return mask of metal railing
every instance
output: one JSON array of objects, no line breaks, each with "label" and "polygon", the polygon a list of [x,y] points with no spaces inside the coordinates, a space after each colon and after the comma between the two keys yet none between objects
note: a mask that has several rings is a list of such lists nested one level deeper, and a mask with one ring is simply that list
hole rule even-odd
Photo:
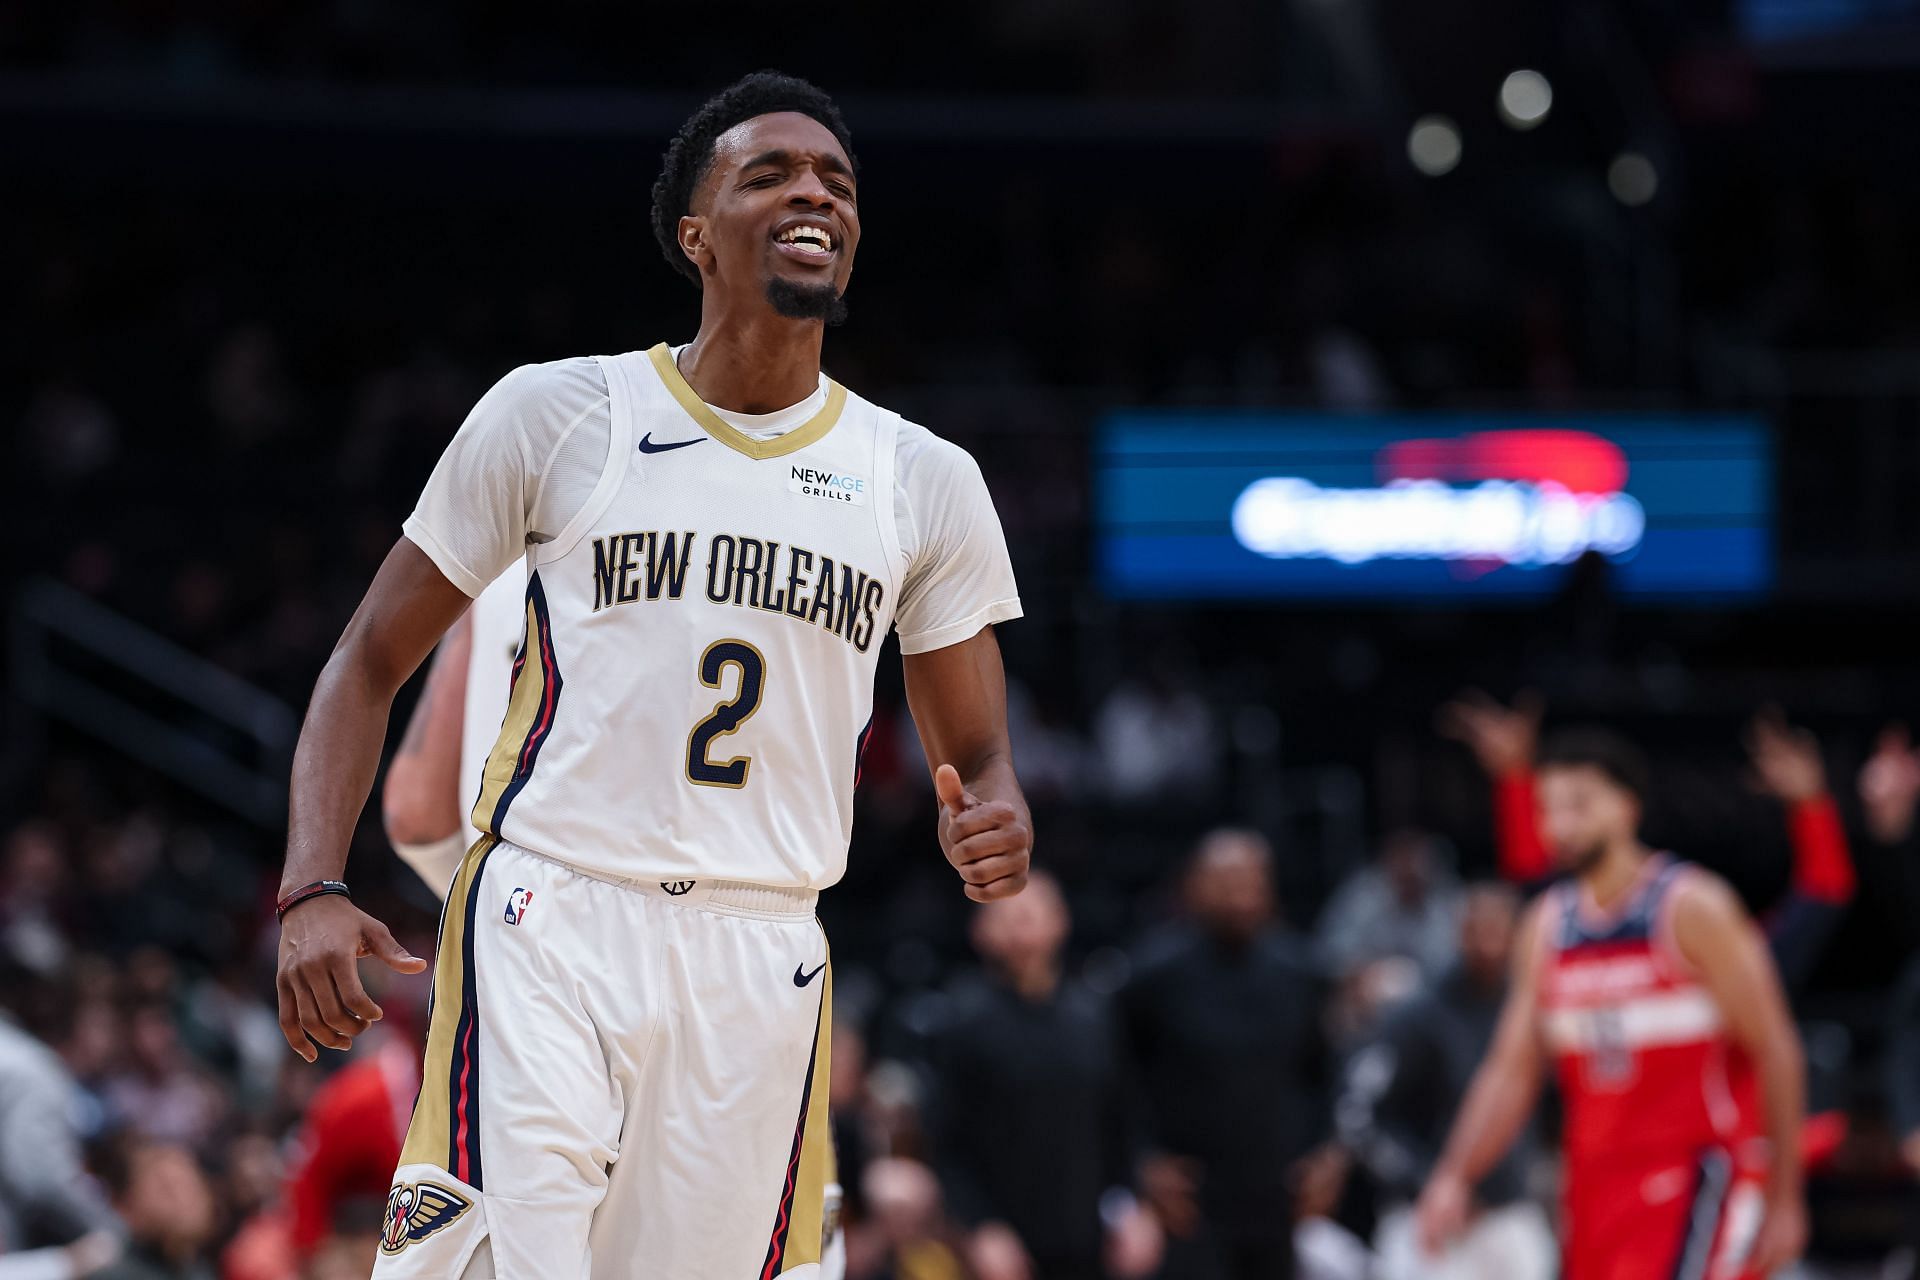
[{"label": "metal railing", "polygon": [[253,823],[274,829],[285,823],[289,769],[300,716],[286,703],[76,591],[49,579],[28,583],[16,597],[10,621],[12,691],[17,704],[45,718],[73,726]]}]

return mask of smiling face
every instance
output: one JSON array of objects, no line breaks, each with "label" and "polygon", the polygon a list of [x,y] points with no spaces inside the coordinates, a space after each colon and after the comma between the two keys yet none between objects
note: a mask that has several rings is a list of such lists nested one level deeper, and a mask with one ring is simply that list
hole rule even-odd
[{"label": "smiling face", "polygon": [[809,116],[792,111],[756,116],[728,130],[715,141],[713,161],[692,202],[692,212],[679,221],[680,246],[699,269],[704,289],[734,303],[762,297],[781,315],[801,319],[838,319],[860,232],[852,164],[830,130]]}]

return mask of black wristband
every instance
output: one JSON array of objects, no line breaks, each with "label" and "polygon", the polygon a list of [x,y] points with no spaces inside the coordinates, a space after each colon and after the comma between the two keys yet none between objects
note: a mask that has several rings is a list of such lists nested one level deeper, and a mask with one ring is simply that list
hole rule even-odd
[{"label": "black wristband", "polygon": [[287,913],[295,907],[314,898],[329,895],[339,895],[351,899],[350,889],[344,882],[333,880],[321,880],[300,887],[288,893],[279,900],[276,907],[277,918],[282,921]]}]

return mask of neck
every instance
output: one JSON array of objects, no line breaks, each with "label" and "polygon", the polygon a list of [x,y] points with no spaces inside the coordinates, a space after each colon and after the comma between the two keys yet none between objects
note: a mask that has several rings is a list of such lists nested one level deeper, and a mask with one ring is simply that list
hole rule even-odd
[{"label": "neck", "polygon": [[1625,894],[1630,891],[1650,853],[1635,837],[1626,837],[1609,844],[1593,868],[1581,877],[1597,906],[1604,910],[1611,910]]},{"label": "neck", "polygon": [[1005,972],[1007,981],[1014,991],[1023,999],[1036,1002],[1048,999],[1053,995],[1059,984],[1059,968],[1053,961],[1043,961],[1028,965],[1008,968]]},{"label": "neck", "polygon": [[744,313],[710,292],[706,297],[700,331],[677,360],[681,375],[704,402],[735,412],[749,414],[773,413],[802,401],[818,388],[825,323],[820,320],[795,320],[775,315],[761,299],[752,313]]}]

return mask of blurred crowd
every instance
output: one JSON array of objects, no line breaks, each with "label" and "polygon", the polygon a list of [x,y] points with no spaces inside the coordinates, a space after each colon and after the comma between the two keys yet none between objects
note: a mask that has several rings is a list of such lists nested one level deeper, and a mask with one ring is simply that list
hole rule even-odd
[{"label": "blurred crowd", "polygon": [[[871,754],[853,882],[822,900],[837,954],[831,1114],[842,1173],[849,1276],[903,1280],[1257,1280],[1406,1280],[1436,1274],[1413,1247],[1406,1215],[1494,1023],[1518,907],[1553,871],[1533,824],[1530,763],[1543,706],[1466,693],[1439,708],[1433,736],[1464,743],[1486,790],[1492,865],[1466,869],[1450,840],[1428,829],[1394,828],[1316,904],[1287,901],[1269,835],[1183,817],[1155,872],[1115,907],[1115,877],[1044,851],[1067,777],[1079,805],[1117,805],[1130,814],[1192,781],[1182,752],[1205,705],[1117,693],[1085,744],[1024,720],[1015,747],[1033,761],[1043,872],[1020,898],[979,910],[960,903],[936,865],[917,745],[903,723]],[[284,1050],[271,1006],[273,868],[237,829],[71,762],[50,770],[34,816],[7,831],[0,884],[0,1280],[87,1275],[115,1280],[345,1280],[369,1271],[388,1178],[415,1089],[426,983],[368,970],[388,1017],[348,1055],[310,1069]],[[1864,1015],[1838,1019],[1816,1000],[1799,1008],[1814,1074],[1815,1271],[1910,1248],[1920,1194],[1920,961]],[[1814,737],[1766,711],[1749,724],[1744,756],[1792,851],[1784,887],[1759,907],[1797,1002],[1828,950],[1844,950],[1854,898],[1901,891],[1873,869],[1912,856],[1920,758],[1899,726],[1888,727],[1854,777],[1833,780]],[[1468,1278],[1554,1274],[1551,1126],[1542,1125],[1484,1185]],[[416,951],[431,953],[429,896],[377,846],[355,853],[374,906]],[[1823,1187],[1844,1189],[1848,1212],[1821,1218]]]}]

